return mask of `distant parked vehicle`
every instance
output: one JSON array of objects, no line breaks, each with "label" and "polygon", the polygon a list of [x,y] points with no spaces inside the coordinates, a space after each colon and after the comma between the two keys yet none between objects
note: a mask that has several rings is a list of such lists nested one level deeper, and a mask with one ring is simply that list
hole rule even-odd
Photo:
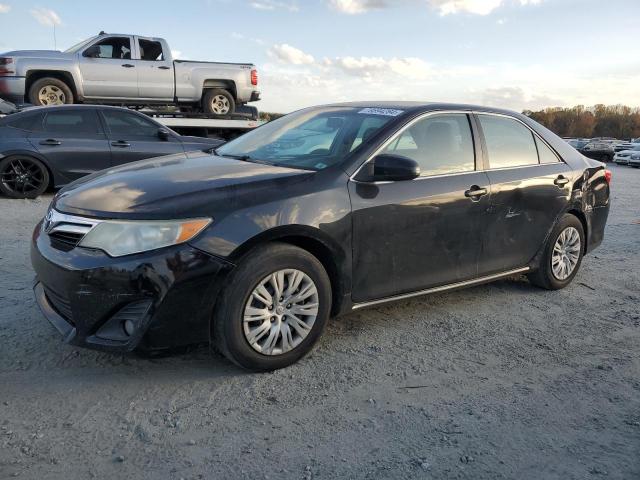
[{"label": "distant parked vehicle", "polygon": [[628,165],[631,166],[635,168],[640,168],[640,152],[636,152],[634,151],[631,155],[628,162]]},{"label": "distant parked vehicle", "polygon": [[631,149],[634,145],[635,143],[640,143],[640,140],[637,142],[634,140],[630,142],[625,141],[619,143],[614,146],[614,153],[620,152],[622,151]]},{"label": "distant parked vehicle", "polygon": [[590,158],[606,162],[612,161],[614,157],[614,150],[611,144],[601,141],[591,141],[578,150],[584,155]]},{"label": "distant parked vehicle", "polygon": [[60,187],[85,175],[114,166],[152,157],[198,150],[209,150],[221,144],[223,140],[182,136],[142,114],[125,108],[83,105],[79,106],[35,107],[0,119],[0,192],[11,198],[36,198],[49,187]]},{"label": "distant parked vehicle", "polygon": [[577,150],[581,150],[588,142],[589,144],[589,140],[583,139],[571,139],[566,142],[568,143]]},{"label": "distant parked vehicle", "polygon": [[632,145],[628,149],[615,153],[614,159],[613,159],[616,164],[623,165],[629,165],[630,157],[636,152],[640,152],[640,142],[635,144],[629,144]]},{"label": "distant parked vehicle", "polygon": [[258,77],[254,64],[199,62],[173,59],[169,46],[164,39],[122,34],[110,34],[102,33],[83,41],[63,52],[31,50],[11,51],[0,56],[0,98],[19,104],[24,103],[25,98],[34,105],[54,105],[80,103],[112,103],[118,105],[178,104],[201,110],[208,114],[225,116],[233,114],[237,105],[259,100]]}]

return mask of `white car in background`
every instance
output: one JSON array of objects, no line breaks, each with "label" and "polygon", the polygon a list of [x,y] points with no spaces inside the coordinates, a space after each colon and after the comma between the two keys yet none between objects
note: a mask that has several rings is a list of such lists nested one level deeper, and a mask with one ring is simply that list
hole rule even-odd
[{"label": "white car in background", "polygon": [[629,165],[630,160],[632,155],[640,154],[640,143],[632,143],[628,149],[620,151],[615,153],[613,160],[616,164],[621,165]]}]

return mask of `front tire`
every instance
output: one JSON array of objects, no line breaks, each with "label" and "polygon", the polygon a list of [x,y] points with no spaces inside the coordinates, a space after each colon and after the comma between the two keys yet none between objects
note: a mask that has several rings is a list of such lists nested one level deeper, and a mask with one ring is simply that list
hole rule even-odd
[{"label": "front tire", "polygon": [[29,89],[29,99],[31,104],[38,106],[46,106],[68,104],[73,104],[74,100],[73,93],[66,83],[56,78],[49,77],[45,77],[34,82]]},{"label": "front tire", "polygon": [[216,346],[229,360],[246,369],[257,371],[270,371],[291,365],[311,351],[325,328],[331,309],[331,286],[326,271],[318,259],[305,250],[291,245],[280,243],[270,243],[256,248],[243,259],[227,281],[227,286],[219,295],[220,299],[214,313],[214,341]]},{"label": "front tire", "polygon": [[236,106],[233,95],[224,89],[215,88],[206,90],[203,96],[202,104],[204,112],[211,115],[225,116],[234,115]]},{"label": "front tire", "polygon": [[25,198],[33,199],[44,193],[48,186],[50,177],[46,166],[40,161],[34,158],[26,156],[11,156],[0,161],[0,192],[10,198],[24,199]]},{"label": "front tire", "polygon": [[575,215],[565,214],[556,225],[550,235],[545,246],[540,266],[537,270],[528,275],[530,282],[535,285],[550,290],[561,289],[569,285],[579,270],[584,253],[585,237],[583,226],[581,222]]}]

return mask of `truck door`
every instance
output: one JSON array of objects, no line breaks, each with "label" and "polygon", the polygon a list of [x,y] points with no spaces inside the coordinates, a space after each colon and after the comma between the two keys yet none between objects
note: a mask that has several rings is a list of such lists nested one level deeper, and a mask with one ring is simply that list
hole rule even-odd
[{"label": "truck door", "polygon": [[139,60],[136,60],[136,65],[138,69],[138,81],[139,97],[142,99],[147,99],[173,101],[174,93],[174,84],[173,63],[170,59],[171,57],[168,53],[164,51],[162,42],[155,40],[135,37],[139,52]]},{"label": "truck door", "polygon": [[138,75],[135,63],[132,59],[132,38],[128,36],[111,36],[101,39],[81,51],[78,58],[80,71],[82,75],[82,80],[84,96],[88,98],[119,98],[134,99],[138,97]]}]

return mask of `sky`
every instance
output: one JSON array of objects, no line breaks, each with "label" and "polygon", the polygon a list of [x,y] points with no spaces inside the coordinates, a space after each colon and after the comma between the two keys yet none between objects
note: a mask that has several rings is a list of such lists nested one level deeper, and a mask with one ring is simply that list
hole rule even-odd
[{"label": "sky", "polygon": [[593,105],[598,103],[640,106],[640,0],[411,0],[189,0],[162,2],[157,0],[61,1],[0,0],[0,52],[18,49],[64,49],[101,31],[165,37],[176,55],[184,59],[256,63],[258,67],[262,100],[255,105],[262,111],[285,112],[311,105],[341,101],[372,100],[415,100],[471,103],[521,110],[556,106]]}]

